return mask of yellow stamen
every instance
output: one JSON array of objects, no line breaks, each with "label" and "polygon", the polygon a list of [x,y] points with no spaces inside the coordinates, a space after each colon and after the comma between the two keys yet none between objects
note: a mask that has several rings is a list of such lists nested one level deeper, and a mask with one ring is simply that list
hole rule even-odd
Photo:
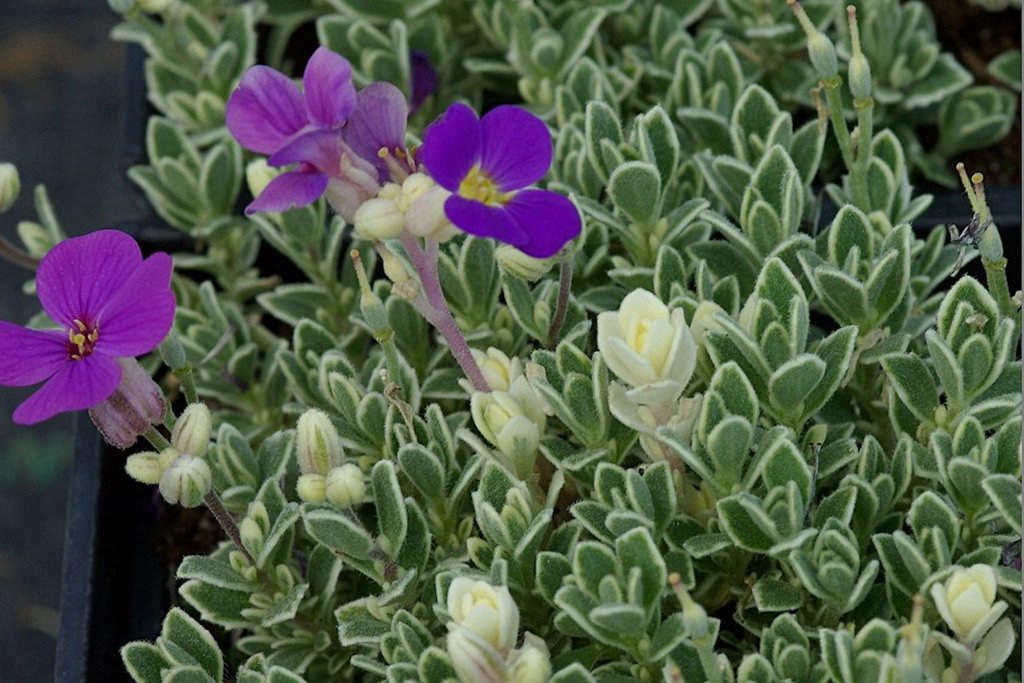
[{"label": "yellow stamen", "polygon": [[512,198],[510,193],[501,193],[497,184],[477,165],[472,168],[459,186],[458,194],[463,197],[492,206],[502,206]]}]

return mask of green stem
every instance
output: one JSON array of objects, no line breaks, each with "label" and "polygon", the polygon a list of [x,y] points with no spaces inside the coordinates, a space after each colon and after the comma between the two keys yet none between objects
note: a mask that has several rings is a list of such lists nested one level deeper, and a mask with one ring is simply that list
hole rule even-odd
[{"label": "green stem", "polygon": [[850,175],[854,205],[866,212],[871,210],[867,188],[866,177],[859,166],[852,146],[850,132],[844,116],[840,91],[843,81],[840,75],[822,81],[828,105],[830,119],[844,163]]},{"label": "green stem", "polygon": [[[1021,334],[1021,319],[1010,293],[1006,273],[1007,259],[1003,257],[993,261],[982,258],[982,263],[985,270],[988,289],[995,299],[1001,313],[1013,321],[1014,325],[1014,339]],[[993,223],[988,229],[993,230],[997,229]]]},{"label": "green stem", "polygon": [[218,523],[252,567],[256,567],[256,561],[242,542],[238,525],[225,507],[222,501],[212,488],[203,498],[203,502],[213,515]]},{"label": "green stem", "polygon": [[146,431],[141,435],[159,452],[171,447],[171,444],[167,438],[157,430],[155,426],[150,425]]},{"label": "green stem", "polygon": [[175,373],[179,379],[188,404],[197,403],[199,400],[195,382],[194,371],[192,365],[185,365],[175,371]]}]

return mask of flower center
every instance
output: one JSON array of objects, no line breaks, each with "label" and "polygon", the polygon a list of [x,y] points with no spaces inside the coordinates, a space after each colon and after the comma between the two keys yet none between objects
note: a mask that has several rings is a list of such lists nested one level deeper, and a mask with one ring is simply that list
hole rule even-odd
[{"label": "flower center", "polygon": [[89,327],[79,319],[75,319],[73,322],[75,326],[69,329],[68,340],[68,355],[71,360],[79,360],[88,356],[92,353],[99,337],[99,329],[95,326]]},{"label": "flower center", "polygon": [[477,165],[472,168],[459,186],[458,194],[463,197],[493,206],[502,206],[511,198],[511,194],[501,193],[496,182],[492,179]]}]

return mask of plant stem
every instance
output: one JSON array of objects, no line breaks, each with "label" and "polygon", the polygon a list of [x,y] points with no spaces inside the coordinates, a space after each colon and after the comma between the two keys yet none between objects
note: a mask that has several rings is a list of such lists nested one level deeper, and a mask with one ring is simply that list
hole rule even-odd
[{"label": "plant stem", "polygon": [[39,260],[25,252],[15,245],[4,238],[0,236],[0,258],[34,272],[38,266]]},{"label": "plant stem", "polygon": [[198,403],[199,399],[195,383],[193,366],[187,364],[176,370],[175,373],[180,381],[182,390],[185,395],[188,404]]},{"label": "plant stem", "polygon": [[[866,177],[863,171],[866,170],[866,162],[863,170],[859,165],[853,151],[849,129],[843,114],[842,101],[840,94],[840,88],[843,82],[842,78],[837,75],[822,82],[828,104],[829,114],[843,160],[850,175],[854,204],[863,211],[867,212],[871,210],[867,188]],[[865,145],[862,136],[861,149]]]},{"label": "plant stem", "polygon": [[250,553],[243,544],[237,524],[231,515],[224,506],[222,500],[212,488],[203,498],[203,502],[213,515],[221,527],[232,541],[236,547],[244,556],[251,566],[256,567],[256,562]]},{"label": "plant stem", "polygon": [[161,451],[171,447],[171,444],[167,438],[157,430],[155,426],[151,425],[142,435],[156,450]]},{"label": "plant stem", "polygon": [[416,237],[405,233],[400,239],[411,261],[419,276],[426,300],[426,306],[417,306],[421,313],[446,340],[454,357],[476,391],[489,392],[490,388],[483,376],[459,327],[452,315],[442,290],[438,273],[438,242],[427,237],[425,251],[420,245]]},{"label": "plant stem", "polygon": [[560,263],[559,289],[556,307],[547,335],[547,347],[552,350],[558,345],[561,330],[566,317],[572,281],[574,261],[570,253]]},{"label": "plant stem", "polygon": [[[1021,330],[1021,317],[1010,295],[1008,281],[1006,275],[1007,258],[1003,257],[993,261],[982,258],[982,263],[986,273],[986,279],[989,291],[993,296],[1002,314],[1013,321],[1014,327],[1014,338],[1019,337]],[[997,229],[993,223],[988,229],[993,230]]]}]

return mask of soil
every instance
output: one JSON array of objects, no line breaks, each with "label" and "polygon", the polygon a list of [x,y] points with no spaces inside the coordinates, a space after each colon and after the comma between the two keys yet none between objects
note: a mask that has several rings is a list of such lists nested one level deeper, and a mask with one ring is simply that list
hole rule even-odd
[{"label": "soil", "polygon": [[[978,85],[1001,85],[987,72],[987,64],[996,56],[1012,49],[1021,49],[1021,10],[1012,8],[992,13],[965,0],[925,0],[934,16],[938,37],[943,46],[954,53],[958,61],[970,71]],[[1005,139],[988,148],[966,152],[960,158],[972,172],[979,171],[985,174],[987,184],[1020,185],[1021,179],[1021,101],[1018,94],[1018,113],[1013,127]]]}]

